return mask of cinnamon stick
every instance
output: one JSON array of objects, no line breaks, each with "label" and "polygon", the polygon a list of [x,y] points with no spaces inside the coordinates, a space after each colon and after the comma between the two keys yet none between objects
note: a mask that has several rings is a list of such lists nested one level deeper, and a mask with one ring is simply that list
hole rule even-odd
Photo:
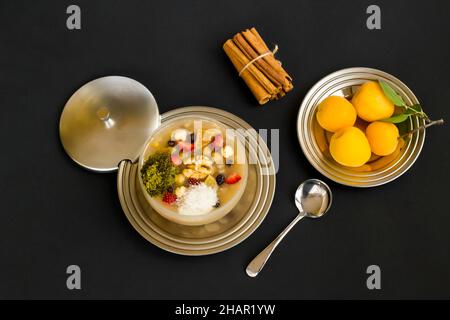
[{"label": "cinnamon stick", "polygon": [[[260,55],[263,54],[269,50],[267,46],[254,27],[250,30],[242,31],[243,35],[247,40]],[[278,60],[277,61],[273,55],[268,55],[262,58],[272,67],[283,76],[285,80],[283,83],[283,87],[286,92],[291,90],[293,88],[292,83],[292,79],[283,68]]]},{"label": "cinnamon stick", "polygon": [[[261,67],[262,72],[278,87],[281,89],[282,84],[284,80],[282,75],[280,74],[265,61],[266,60],[260,59],[255,61],[255,65],[256,64]],[[257,53],[245,39],[241,34],[237,34],[232,38],[236,44],[247,57],[252,60],[258,57],[260,54]]]},{"label": "cinnamon stick", "polygon": [[[255,76],[249,71],[250,67],[243,72],[241,76],[258,101],[260,105],[267,103],[270,99],[272,95],[263,87]],[[238,57],[238,54],[235,48],[235,44],[230,39],[222,46],[227,55],[228,56],[238,72],[244,67],[247,62],[242,62],[243,59]]]},{"label": "cinnamon stick", "polygon": [[292,79],[269,49],[255,28],[251,28],[235,35],[224,43],[223,48],[225,52],[253,94],[261,105],[271,100],[282,98],[285,94],[293,88]]},{"label": "cinnamon stick", "polygon": [[[262,38],[258,32],[255,28],[251,28],[250,31],[259,41],[263,46],[266,50],[270,50],[269,49]],[[274,63],[275,68],[277,68],[292,82],[292,78],[289,75],[282,67],[281,62],[275,59],[273,59],[274,61],[278,63]]]}]

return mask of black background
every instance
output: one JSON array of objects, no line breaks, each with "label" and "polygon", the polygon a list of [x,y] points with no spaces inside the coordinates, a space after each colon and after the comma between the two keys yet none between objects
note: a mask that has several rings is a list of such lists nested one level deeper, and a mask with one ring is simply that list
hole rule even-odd
[{"label": "black background", "polygon": [[[296,136],[296,117],[301,100],[314,83],[329,73],[345,67],[364,66],[377,68],[393,74],[409,85],[432,117],[449,119],[450,99],[450,1],[262,1],[12,1],[0,0],[0,134],[1,140],[0,175],[0,298],[124,298],[233,299],[360,298],[450,298],[450,258],[449,177],[450,163],[448,126],[429,129],[421,157],[404,176],[384,186],[368,189],[348,188],[328,181],[334,192],[334,202],[330,214],[318,221],[302,221],[279,248],[262,274],[254,280],[245,276],[244,267],[297,213],[292,194],[300,182],[311,177],[323,178],[309,164],[301,151]],[[75,165],[64,153],[58,138],[58,120],[65,102],[75,90],[88,81],[104,75],[122,75],[132,77],[147,86],[155,96],[162,112],[181,106],[202,105],[220,107],[243,118],[256,128],[279,128],[281,141],[280,168],[277,177],[277,191],[270,213],[257,231],[243,243],[228,251],[211,256],[185,257],[165,252],[148,243],[133,230],[122,212],[116,192],[116,174],[93,174]],[[270,45],[276,43],[281,47],[278,56],[295,80],[295,89],[281,100],[260,108],[221,49],[222,43],[236,32],[254,25]],[[376,3],[382,9],[382,30],[370,32],[366,27],[366,6]],[[66,287],[66,267],[72,263],[82,268],[82,291],[69,291]],[[69,31],[66,27],[66,7],[71,4],[80,5],[82,14],[82,31]],[[366,267],[372,264],[380,265],[382,273],[382,290],[369,291],[366,287]]]}]

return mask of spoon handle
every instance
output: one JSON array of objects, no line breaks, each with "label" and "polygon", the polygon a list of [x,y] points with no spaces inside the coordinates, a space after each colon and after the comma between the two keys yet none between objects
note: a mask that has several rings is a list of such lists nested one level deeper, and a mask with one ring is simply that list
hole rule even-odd
[{"label": "spoon handle", "polygon": [[263,250],[249,263],[246,269],[247,275],[251,277],[256,277],[263,268],[270,257],[272,253],[278,245],[292,228],[305,216],[302,212],[278,235],[278,237],[274,240]]}]

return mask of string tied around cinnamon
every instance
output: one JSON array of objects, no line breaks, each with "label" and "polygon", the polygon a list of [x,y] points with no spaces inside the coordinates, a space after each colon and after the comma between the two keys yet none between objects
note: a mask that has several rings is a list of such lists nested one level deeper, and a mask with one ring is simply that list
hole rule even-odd
[{"label": "string tied around cinnamon", "polygon": [[278,45],[275,45],[273,50],[272,51],[268,51],[256,57],[247,63],[239,72],[239,76],[240,78],[242,74],[247,68],[260,59],[266,56],[271,55],[275,56],[278,50]]}]

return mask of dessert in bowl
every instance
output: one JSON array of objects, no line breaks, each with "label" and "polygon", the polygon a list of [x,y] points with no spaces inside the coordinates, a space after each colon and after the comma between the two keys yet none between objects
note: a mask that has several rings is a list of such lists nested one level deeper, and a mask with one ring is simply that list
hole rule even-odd
[{"label": "dessert in bowl", "polygon": [[246,152],[243,139],[240,135],[214,119],[203,116],[199,117],[183,116],[166,122],[151,135],[144,147],[139,163],[139,175],[140,185],[147,201],[160,215],[169,220],[184,225],[204,225],[220,219],[232,210],[238,202],[243,194],[247,183],[248,167]]}]

